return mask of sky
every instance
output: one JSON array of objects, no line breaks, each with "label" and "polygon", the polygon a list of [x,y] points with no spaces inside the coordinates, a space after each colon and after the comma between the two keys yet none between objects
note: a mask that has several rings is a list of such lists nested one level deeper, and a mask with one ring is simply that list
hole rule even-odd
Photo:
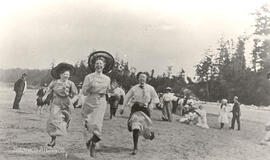
[{"label": "sky", "polygon": [[161,74],[167,70],[167,66],[173,66],[173,72],[176,72],[183,68],[188,76],[193,76],[195,72],[194,66],[199,62],[204,55],[204,51],[209,48],[215,49],[217,45],[217,41],[222,37],[235,39],[240,35],[252,33],[252,25],[254,25],[254,17],[250,14],[268,1],[265,0],[188,0],[109,0],[10,0],[8,1],[0,1],[0,68],[4,69],[13,68],[46,69],[50,67],[52,62],[56,63],[67,62],[73,64],[87,57],[93,50],[104,50],[129,62],[129,65],[137,68],[137,71],[149,71],[154,68],[157,74]]}]

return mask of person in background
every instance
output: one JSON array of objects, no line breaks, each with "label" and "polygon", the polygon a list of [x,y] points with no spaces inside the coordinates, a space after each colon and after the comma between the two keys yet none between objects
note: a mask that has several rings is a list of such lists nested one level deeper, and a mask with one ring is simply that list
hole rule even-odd
[{"label": "person in background", "polygon": [[173,101],[177,100],[177,96],[176,98],[172,92],[171,94],[171,90],[173,90],[169,87],[166,87],[165,92],[162,97],[160,101],[161,101],[162,107],[162,120],[172,122],[172,101]]},{"label": "person in background", "polygon": [[36,98],[37,104],[37,108],[36,112],[40,114],[42,113],[42,108],[45,104],[46,106],[46,102],[42,100],[42,97],[45,95],[46,91],[47,84],[45,83],[43,84],[42,84],[40,89],[38,90],[37,95],[37,100]]},{"label": "person in background", "polygon": [[85,97],[82,92],[82,86],[83,82],[80,82],[77,86],[78,90],[78,94],[75,98],[75,99],[73,103],[74,108],[82,108],[82,107],[84,100]]},{"label": "person in background", "polygon": [[202,105],[199,105],[198,109],[195,110],[195,112],[198,116],[198,123],[196,125],[203,128],[207,128],[208,129],[209,127],[207,123],[207,115],[206,111]]},{"label": "person in background", "polygon": [[240,108],[240,104],[238,100],[238,98],[236,95],[234,98],[234,103],[232,111],[231,111],[233,116],[232,118],[231,125],[231,129],[234,129],[235,121],[236,119],[238,126],[238,132],[240,129],[240,119],[241,113]]},{"label": "person in background", "polygon": [[[265,145],[270,146],[270,121],[268,121],[265,126],[265,129],[266,133],[264,137],[261,141],[260,143],[261,145]],[[267,73],[267,78],[270,83],[270,72]]]},{"label": "person in background", "polygon": [[132,98],[132,106],[130,115],[128,121],[128,130],[133,133],[133,142],[134,146],[133,150],[132,155],[136,155],[138,151],[138,147],[137,147],[140,134],[141,135],[145,138],[150,140],[154,139],[154,133],[151,128],[152,126],[152,122],[150,116],[150,110],[149,106],[152,104],[156,104],[159,103],[159,99],[157,94],[154,88],[148,84],[145,82],[147,82],[148,74],[147,72],[140,72],[137,74],[137,78],[139,82],[139,83],[131,88],[126,95],[124,99],[124,102],[123,107],[120,111],[120,114],[123,114],[124,110],[124,107],[128,105],[128,101],[129,103]]},{"label": "person in background", "polygon": [[26,91],[27,85],[26,79],[27,75],[26,73],[23,73],[20,79],[17,80],[14,85],[14,90],[16,94],[13,105],[13,109],[17,109],[16,110],[20,109],[19,106],[19,104],[23,95],[24,92]]},{"label": "person in background", "polygon": [[186,95],[185,97],[184,95],[184,98],[178,100],[178,109],[180,116],[185,116],[183,115],[188,114],[189,111],[193,104],[193,102],[191,98],[190,99],[190,95]]},{"label": "person in background", "polygon": [[50,108],[50,115],[47,122],[47,132],[51,138],[51,140],[47,145],[53,148],[56,144],[56,137],[59,136],[66,136],[67,134],[67,129],[68,129],[71,118],[71,111],[74,109],[71,100],[77,93],[77,89],[75,85],[72,81],[69,80],[70,76],[70,75],[74,74],[75,70],[75,69],[71,64],[65,63],[60,63],[55,67],[51,70],[51,74],[54,79],[48,86],[48,90],[44,96],[43,96],[42,100],[45,101],[50,94],[53,93],[53,97]]},{"label": "person in background", "polygon": [[114,116],[115,117],[117,109],[118,109],[118,105],[123,105],[123,102],[125,94],[124,90],[121,88],[119,82],[116,81],[118,80],[114,80],[113,82],[112,80],[111,89],[112,87],[112,92],[108,98],[108,99],[110,106],[110,118],[111,120]]},{"label": "person in background", "polygon": [[222,99],[220,108],[219,113],[218,122],[219,120],[220,125],[220,129],[223,129],[224,125],[224,124],[228,124],[229,122],[227,110],[227,102],[229,102],[225,99]]}]

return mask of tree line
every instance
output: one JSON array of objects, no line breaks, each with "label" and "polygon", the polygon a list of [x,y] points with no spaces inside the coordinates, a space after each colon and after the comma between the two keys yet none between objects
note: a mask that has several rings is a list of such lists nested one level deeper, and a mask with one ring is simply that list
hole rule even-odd
[{"label": "tree line", "polygon": [[[233,96],[238,96],[241,103],[247,104],[264,105],[270,105],[270,84],[265,75],[270,71],[270,41],[269,37],[270,33],[270,5],[264,5],[252,14],[255,18],[254,32],[250,35],[245,34],[238,37],[236,41],[232,39],[226,39],[222,36],[218,42],[218,47],[214,50],[206,49],[203,54],[205,55],[195,67],[196,75],[196,80],[189,77],[185,77],[185,73],[184,69],[180,70],[177,74],[172,76],[169,72],[162,75],[155,75],[155,71],[153,68],[149,73],[149,83],[159,92],[163,92],[166,87],[170,86],[177,95],[182,96],[186,94],[192,94],[202,100],[209,101],[217,101],[223,98],[231,100]],[[0,81],[7,82],[15,82],[18,78],[24,72],[28,73],[28,82],[30,85],[37,86],[43,83],[49,83],[52,79],[50,74],[50,70],[38,70],[20,69],[16,69],[0,70]],[[118,80],[126,91],[132,86],[137,83],[136,76],[136,68],[129,66],[128,62],[123,61],[119,57],[115,57],[116,61],[114,68],[108,75],[113,79]],[[78,85],[90,71],[87,65],[87,59],[84,59],[74,65],[76,72],[70,79]],[[246,46],[248,41],[252,41],[253,47],[251,53],[247,53]],[[247,60],[246,55],[250,55],[251,60]]]}]

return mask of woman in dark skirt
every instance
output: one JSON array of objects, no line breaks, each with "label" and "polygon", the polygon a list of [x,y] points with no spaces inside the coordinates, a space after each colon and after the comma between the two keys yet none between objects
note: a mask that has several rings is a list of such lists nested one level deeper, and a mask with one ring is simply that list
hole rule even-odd
[{"label": "woman in dark skirt", "polygon": [[[139,84],[138,84],[131,88],[127,94],[124,99],[124,103],[123,107],[128,105],[131,99],[132,101],[133,107],[132,105],[130,116],[128,120],[128,130],[133,133],[133,142],[134,146],[132,154],[135,155],[138,151],[138,146],[137,148],[139,136],[142,135],[144,138],[152,140],[154,137],[154,133],[152,130],[152,122],[150,116],[150,105],[154,105],[160,102],[157,94],[154,88],[146,83],[148,73],[143,72],[139,72],[137,76],[138,81],[139,79]],[[123,114],[124,110],[124,108],[120,109],[120,114]]]}]

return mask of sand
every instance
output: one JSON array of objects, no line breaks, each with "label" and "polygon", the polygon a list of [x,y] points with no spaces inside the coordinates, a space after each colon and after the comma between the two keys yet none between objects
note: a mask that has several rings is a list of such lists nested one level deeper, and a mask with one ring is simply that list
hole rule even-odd
[{"label": "sand", "polygon": [[[208,122],[210,129],[204,129],[191,125],[182,124],[174,120],[172,123],[161,121],[160,118],[161,112],[158,110],[153,110],[152,115],[156,137],[153,141],[147,140],[140,137],[139,144],[139,153],[134,156],[130,154],[133,146],[132,141],[132,134],[127,130],[126,123],[129,112],[128,108],[122,117],[118,113],[116,118],[112,120],[109,119],[109,110],[108,108],[104,119],[103,134],[103,138],[99,145],[96,159],[105,160],[133,159],[152,160],[169,160],[173,159],[177,160],[181,159],[188,160],[270,160],[270,147],[258,144],[265,134],[264,125],[270,118],[270,111],[261,111],[246,109],[242,109],[242,125],[241,131],[229,130],[229,125],[226,125],[224,130],[220,130],[217,118],[218,105],[213,103],[204,104],[208,113]],[[46,132],[46,121],[48,117],[48,112],[44,112],[41,116],[35,112],[36,95],[35,97],[36,90],[28,90],[23,97],[20,105],[21,110],[17,112],[11,109],[15,94],[10,90],[0,90],[0,160],[15,160],[19,159],[36,160],[64,160],[68,159],[73,160],[79,160],[94,159],[89,156],[89,152],[85,146],[85,141],[83,137],[83,128],[80,114],[82,109],[75,109],[72,115],[72,121],[69,130],[69,135],[66,137],[58,137],[57,144],[53,149],[46,146],[50,139]]]}]

